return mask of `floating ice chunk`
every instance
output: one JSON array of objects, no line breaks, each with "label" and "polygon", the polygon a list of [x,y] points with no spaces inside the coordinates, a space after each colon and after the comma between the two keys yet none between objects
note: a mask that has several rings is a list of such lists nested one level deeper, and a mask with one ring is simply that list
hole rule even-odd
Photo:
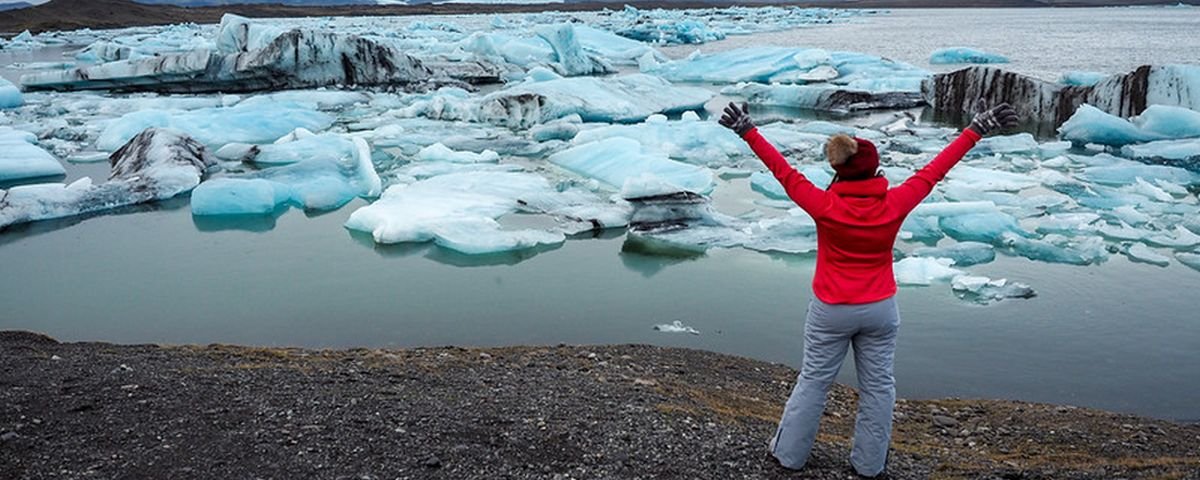
[{"label": "floating ice chunk", "polygon": [[1018,154],[1039,152],[1041,147],[1035,139],[1033,135],[1029,133],[1020,133],[1022,134],[995,136],[982,139],[971,152],[974,155],[1014,154]]},{"label": "floating ice chunk", "polygon": [[1174,255],[1181,263],[1200,272],[1200,253],[1178,252]]},{"label": "floating ice chunk", "polygon": [[963,298],[982,304],[987,304],[1009,298],[1033,298],[1037,293],[1028,285],[1018,282],[1011,282],[1006,279],[993,280],[987,277],[967,275],[962,275],[953,278],[951,285],[952,289]]},{"label": "floating ice chunk", "polygon": [[740,83],[720,90],[723,95],[742,97],[749,103],[759,105],[778,106],[826,111],[847,112],[876,109],[892,109],[909,108],[921,105],[925,102],[919,93],[906,90],[896,91],[889,90],[873,91],[869,89],[827,84],[801,85],[768,85],[756,83]]},{"label": "floating ice chunk", "polygon": [[995,251],[991,245],[977,242],[960,242],[944,247],[926,247],[918,248],[913,251],[913,256],[936,258],[948,258],[954,260],[954,266],[964,267],[991,262],[995,259]]},{"label": "floating ice chunk", "polygon": [[1119,225],[1103,224],[1097,227],[1095,231],[1108,238],[1117,240],[1136,241],[1140,241],[1152,233],[1147,230],[1131,227],[1123,222]]},{"label": "floating ice chunk", "polygon": [[1151,245],[1176,249],[1190,249],[1200,245],[1200,235],[1197,235],[1181,225],[1176,225],[1173,231],[1173,236],[1163,232],[1146,236],[1144,241]]},{"label": "floating ice chunk", "polygon": [[950,267],[955,263],[952,259],[944,258],[907,257],[893,264],[893,270],[897,283],[901,285],[929,285],[935,282],[947,281],[964,273],[960,270]]},{"label": "floating ice chunk", "polygon": [[661,324],[653,326],[654,330],[666,333],[688,333],[694,335],[700,335],[700,332],[694,328],[683,324],[680,320],[676,320],[669,324]]},{"label": "floating ice chunk", "polygon": [[994,244],[999,244],[1006,234],[1026,235],[1013,217],[1003,212],[996,211],[987,213],[973,213],[961,215],[947,216],[939,218],[939,226],[947,235],[959,241],[973,241]]},{"label": "floating ice chunk", "polygon": [[585,121],[620,122],[640,121],[656,113],[669,113],[700,109],[715,94],[703,88],[675,86],[660,78],[640,73],[617,77],[578,77],[540,82],[525,82],[488,95],[480,99],[477,120],[500,125],[523,128],[576,114]]},{"label": "floating ice chunk", "polygon": [[1071,86],[1093,86],[1100,82],[1110,75],[1099,72],[1075,71],[1063,73],[1059,83]]},{"label": "floating ice chunk", "polygon": [[1200,138],[1193,139],[1165,140],[1133,145],[1127,145],[1121,148],[1120,152],[1122,156],[1147,163],[1159,163],[1188,168],[1192,170],[1200,170]]},{"label": "floating ice chunk", "polygon": [[128,114],[110,122],[99,136],[96,147],[102,150],[113,150],[146,128],[163,127],[182,131],[209,147],[218,148],[229,143],[270,143],[298,128],[305,128],[311,131],[320,131],[329,127],[334,119],[329,115],[301,105],[288,103],[272,104],[240,104],[232,107],[204,108],[190,111],[144,110]]},{"label": "floating ice chunk", "polygon": [[1107,113],[1097,108],[1087,104],[1082,104],[1068,120],[1059,127],[1060,138],[1076,144],[1096,144],[1118,146],[1155,140],[1162,139],[1161,135],[1147,132],[1139,128],[1129,121]]},{"label": "floating ice chunk", "polygon": [[[774,199],[787,200],[789,197],[783,187],[772,173],[759,171],[754,173],[750,177],[751,185],[752,189]],[[831,173],[825,170],[822,166],[809,164],[799,168],[798,171],[806,177],[815,185],[819,188],[827,188],[832,181],[833,177]]]},{"label": "floating ice chunk", "polygon": [[1124,251],[1131,261],[1165,267],[1170,264],[1169,258],[1156,252],[1152,249],[1140,243],[1134,243]]},{"label": "floating ice chunk", "polygon": [[216,47],[221,54],[236,54],[264,48],[287,30],[277,25],[254,21],[238,15],[226,13],[221,20],[216,37]]},{"label": "floating ice chunk", "polygon": [[552,47],[557,64],[565,75],[574,76],[610,73],[614,71],[613,67],[601,58],[585,52],[578,39],[574,27],[570,24],[541,25],[534,29],[535,33]]},{"label": "floating ice chunk", "polygon": [[1132,118],[1132,123],[1148,134],[1156,135],[1162,138],[1173,139],[1200,137],[1200,112],[1186,108],[1166,105],[1150,105],[1139,116]]},{"label": "floating ice chunk", "polygon": [[0,109],[13,108],[23,105],[23,98],[20,89],[4,78],[0,77]]},{"label": "floating ice chunk", "polygon": [[490,163],[499,161],[499,154],[491,150],[486,150],[481,153],[454,151],[440,143],[436,143],[421,150],[417,155],[417,159],[430,162],[439,161],[455,163]]},{"label": "floating ice chunk", "polygon": [[938,217],[934,216],[928,216],[910,215],[903,223],[901,227],[900,238],[906,240],[929,243],[935,243],[945,236],[938,224]]},{"label": "floating ice chunk", "polygon": [[930,60],[930,64],[988,64],[1009,63],[1008,58],[1002,55],[997,54],[966,47],[954,47],[952,48],[941,49],[932,53]]},{"label": "floating ice chunk", "polygon": [[1130,205],[1123,205],[1112,209],[1111,216],[1114,217],[1127,224],[1136,226],[1145,224],[1151,222],[1153,218]]},{"label": "floating ice chunk", "polygon": [[[243,158],[258,164],[269,165],[281,165],[297,163],[312,159],[331,159],[336,160],[353,159],[358,152],[356,144],[352,139],[336,134],[325,133],[320,135],[306,136],[300,134],[301,138],[291,141],[253,147],[257,154],[247,153]],[[224,159],[230,153],[223,147],[216,155]]]},{"label": "floating ice chunk", "polygon": [[204,171],[214,163],[202,145],[179,132],[160,129],[148,129],[112,154],[112,171],[108,182],[96,186],[86,177],[69,185],[57,184],[43,184],[15,187],[0,195],[0,227],[25,222],[84,214],[145,202],[170,198],[193,189],[199,182]]},{"label": "floating ice chunk", "polygon": [[612,137],[580,145],[554,154],[549,157],[550,162],[578,174],[599,180],[616,189],[622,188],[627,180],[649,173],[664,181],[684,190],[699,193],[709,193],[715,184],[712,170],[671,160],[663,154],[656,152],[648,152],[636,140],[620,137]]},{"label": "floating ice chunk", "polygon": [[542,142],[553,140],[571,140],[580,132],[582,120],[577,115],[573,115],[549,122],[534,126],[528,130],[530,137],[537,141]]},{"label": "floating ice chunk", "polygon": [[947,178],[952,181],[961,183],[982,191],[994,191],[1015,192],[1039,185],[1040,181],[1028,175],[998,170],[974,167],[967,165],[958,165],[948,173]]},{"label": "floating ice chunk", "polygon": [[1100,215],[1088,212],[1081,213],[1064,213],[1048,215],[1037,220],[1035,230],[1038,233],[1045,234],[1054,233],[1066,235],[1074,235],[1094,229],[1093,223],[1100,219]]},{"label": "floating ice chunk", "polygon": [[575,24],[574,30],[580,44],[585,51],[597,54],[613,63],[627,65],[637,65],[640,58],[645,57],[656,61],[665,58],[653,48],[641,42],[623,37],[604,30],[581,24]]},{"label": "floating ice chunk", "polygon": [[613,137],[621,137],[633,139],[639,142],[645,150],[660,152],[674,159],[702,165],[719,165],[728,163],[730,159],[751,154],[745,142],[715,122],[705,122],[689,116],[677,121],[670,121],[661,115],[651,115],[644,123],[629,125],[611,125],[580,131],[575,137],[573,143],[582,144]]},{"label": "floating ice chunk", "polygon": [[515,211],[523,205],[548,205],[555,193],[545,179],[537,174],[510,172],[465,172],[441,175],[407,185],[395,185],[387,189],[377,202],[354,211],[346,223],[346,228],[370,233],[377,243],[423,242],[431,240],[447,248],[470,254],[492,253],[522,249],[540,245],[561,243],[565,238],[561,232],[538,230],[503,230],[495,219]]},{"label": "floating ice chunk", "polygon": [[1087,167],[1080,170],[1077,176],[1086,181],[1103,185],[1123,186],[1136,184],[1138,179],[1169,182],[1181,185],[1187,185],[1200,184],[1200,175],[1182,168],[1159,165],[1145,165],[1129,162],[1122,165]]},{"label": "floating ice chunk", "polygon": [[961,215],[998,212],[995,203],[988,201],[966,201],[964,202],[925,202],[918,205],[913,211],[913,215],[918,216],[930,216],[943,217]]},{"label": "floating ice chunk", "polygon": [[65,170],[61,163],[52,155],[36,145],[37,135],[5,126],[0,126],[0,182],[40,177],[61,175],[65,174]]},{"label": "floating ice chunk", "polygon": [[1010,232],[1001,235],[1001,242],[1018,255],[1037,261],[1078,265],[1086,265],[1103,261],[1108,257],[1102,240],[1096,237],[1067,237],[1054,234],[1048,235],[1043,239],[1032,239]]},{"label": "floating ice chunk", "polygon": [[[756,47],[730,50],[708,55],[700,54],[685,59],[661,64],[647,72],[658,74],[673,81],[729,83],[746,82],[766,83],[785,80],[803,81],[797,75],[817,69],[832,68],[839,72],[837,78],[829,79],[834,84],[845,85],[851,89],[869,90],[875,92],[885,90],[868,87],[886,87],[890,91],[920,91],[920,80],[929,76],[928,72],[903,63],[852,52],[829,52],[818,49],[779,47]],[[890,86],[883,83],[872,85],[872,81],[893,82]],[[858,85],[852,83],[856,81],[865,82]],[[901,85],[906,88],[891,88]],[[815,63],[819,60],[825,63]]]},{"label": "floating ice chunk", "polygon": [[[372,165],[369,147],[362,138],[354,138],[351,142],[355,152],[347,157],[336,151],[333,156],[315,156],[296,163],[267,169],[240,176],[215,179],[203,183],[192,192],[192,212],[196,215],[231,215],[268,213],[286,202],[310,210],[328,210],[340,207],[356,197],[372,197],[380,194],[382,183]],[[308,139],[282,144],[283,145],[301,143]]]},{"label": "floating ice chunk", "polygon": [[218,178],[204,182],[193,191],[191,202],[192,214],[201,216],[216,215],[269,214],[289,200],[291,196],[290,188],[283,184],[258,178]]}]

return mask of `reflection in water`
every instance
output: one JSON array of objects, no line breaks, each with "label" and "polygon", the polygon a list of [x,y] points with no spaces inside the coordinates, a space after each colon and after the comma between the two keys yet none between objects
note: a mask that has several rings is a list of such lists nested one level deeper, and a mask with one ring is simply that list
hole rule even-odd
[{"label": "reflection in water", "polygon": [[693,246],[684,246],[634,234],[629,234],[626,238],[619,255],[625,267],[640,274],[646,278],[653,276],[669,266],[694,261],[706,256],[706,250]]},{"label": "reflection in water", "polygon": [[291,208],[284,205],[265,215],[256,214],[236,215],[192,215],[192,221],[197,230],[201,232],[216,232],[233,230],[257,233],[262,233],[270,231],[276,227],[277,220]]},{"label": "reflection in water", "polygon": [[390,258],[400,258],[411,257],[422,254],[424,258],[441,264],[459,267],[474,267],[487,266],[514,265],[543,253],[559,249],[564,244],[545,245],[513,251],[474,255],[465,254],[438,246],[431,241],[425,242],[408,242],[393,244],[379,244],[375,242],[371,234],[354,230],[346,229],[352,240],[356,243],[372,250],[381,257]]},{"label": "reflection in water", "polygon": [[184,195],[169,199],[156,202],[137,204],[61,218],[22,223],[0,228],[0,246],[43,234],[49,233],[68,228],[90,219],[97,217],[118,216],[157,211],[172,211],[190,207],[190,196]]}]

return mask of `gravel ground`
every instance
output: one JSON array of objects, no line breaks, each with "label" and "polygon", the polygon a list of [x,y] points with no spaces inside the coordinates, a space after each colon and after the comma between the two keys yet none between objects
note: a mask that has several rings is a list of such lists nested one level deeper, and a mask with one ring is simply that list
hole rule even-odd
[{"label": "gravel ground", "polygon": [[[856,398],[852,389],[839,385],[832,392],[815,453],[804,471],[791,473],[772,462],[764,447],[797,372],[785,366],[701,351],[637,345],[532,347],[315,350],[223,346],[174,346],[61,343],[39,334],[0,331],[0,479],[80,478],[314,478],[345,479],[577,478],[763,478],[856,479],[847,461]],[[1071,407],[1004,401],[948,399],[898,402],[893,450],[886,479],[954,478],[1059,479],[1159,478],[1200,479],[1200,427]]]}]

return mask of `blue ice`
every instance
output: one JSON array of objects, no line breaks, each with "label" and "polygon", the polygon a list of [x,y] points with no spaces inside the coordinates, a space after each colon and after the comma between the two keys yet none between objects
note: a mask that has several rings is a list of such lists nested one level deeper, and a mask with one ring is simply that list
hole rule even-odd
[{"label": "blue ice", "polygon": [[685,112],[680,120],[668,120],[665,116],[656,114],[649,117],[642,123],[625,125],[621,124],[608,125],[579,131],[572,142],[577,145],[607,138],[618,137],[630,138],[639,142],[644,149],[658,151],[673,159],[680,160],[699,165],[714,166],[728,164],[730,159],[752,154],[744,141],[714,121],[703,121],[693,112]]},{"label": "blue ice", "polygon": [[[803,83],[810,81],[823,81],[869,91],[919,91],[921,79],[929,76],[928,72],[903,63],[854,52],[828,52],[817,49],[782,47],[757,47],[730,50],[712,54],[696,54],[684,59],[653,66],[647,73],[654,73],[673,81],[728,83],[787,81]],[[805,79],[805,73],[821,74],[809,80]],[[826,74],[830,67],[838,75],[831,77]],[[819,60],[827,63],[816,64]]]},{"label": "blue ice", "polygon": [[61,163],[50,153],[37,146],[37,136],[32,133],[14,129],[6,126],[0,126],[0,182],[4,182],[31,178],[62,175],[66,172]]},{"label": "blue ice", "polygon": [[616,189],[622,189],[627,181],[648,174],[652,175],[683,190],[699,193],[708,193],[714,188],[714,177],[712,171],[707,168],[671,160],[661,152],[649,151],[636,140],[622,137],[611,137],[576,146],[549,156],[549,161],[574,173],[599,180]]},{"label": "blue ice", "polygon": [[0,109],[9,108],[14,108],[23,105],[23,99],[22,94],[19,88],[4,78],[0,77]]},{"label": "blue ice", "polygon": [[1060,80],[1060,83],[1071,86],[1093,86],[1106,78],[1110,75],[1101,72],[1071,71],[1063,74]]},{"label": "blue ice", "polygon": [[297,163],[266,169],[243,175],[212,179],[200,184],[192,193],[192,212],[197,215],[228,215],[269,213],[286,202],[308,210],[328,210],[340,207],[356,197],[374,197],[380,194],[382,183],[373,166],[369,147],[364,140],[357,138],[352,140],[357,152],[352,156],[313,157]]},{"label": "blue ice", "polygon": [[914,250],[913,255],[918,257],[947,258],[954,260],[954,266],[962,267],[988,263],[995,259],[995,252],[993,246],[988,244],[968,241],[955,243],[947,246],[939,247],[922,247]]},{"label": "blue ice", "polygon": [[955,47],[937,50],[931,54],[930,64],[990,64],[1009,63],[1009,59],[1002,55],[982,51],[977,49],[966,47]]},{"label": "blue ice", "polygon": [[1060,137],[1078,144],[1094,143],[1104,145],[1121,146],[1158,140],[1200,137],[1200,112],[1180,107],[1160,105],[1151,105],[1140,115],[1129,121],[1102,111],[1090,105],[1085,104],[1080,106],[1072,117],[1059,128]]},{"label": "blue ice", "polygon": [[939,219],[939,226],[947,235],[959,241],[972,241],[993,244],[1001,244],[1005,234],[1015,234],[1026,235],[1014,217],[1002,212],[996,211],[987,213],[975,213],[960,215],[944,216]]},{"label": "blue ice", "polygon": [[271,143],[298,128],[304,128],[311,131],[322,131],[333,123],[333,117],[303,105],[285,102],[239,104],[232,107],[204,108],[188,111],[154,110],[144,110],[127,114],[110,122],[101,133],[97,142],[97,149],[108,151],[115,150],[148,127],[166,127],[184,132],[208,147],[216,149],[230,143],[243,143],[254,144]]}]

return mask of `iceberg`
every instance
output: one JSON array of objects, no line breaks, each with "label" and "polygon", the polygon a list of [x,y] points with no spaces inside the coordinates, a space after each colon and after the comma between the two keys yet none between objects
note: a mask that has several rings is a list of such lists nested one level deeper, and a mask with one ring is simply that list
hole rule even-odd
[{"label": "iceberg", "polygon": [[987,263],[995,260],[995,252],[992,245],[970,241],[957,243],[943,247],[924,247],[915,249],[912,254],[917,257],[940,258],[948,258],[954,261],[953,265],[963,267]]},{"label": "iceberg", "polygon": [[1145,163],[1159,164],[1184,168],[1194,171],[1200,171],[1200,138],[1172,140],[1164,140],[1134,145],[1127,145],[1121,148],[1120,152],[1121,156]]},{"label": "iceberg", "polygon": [[1121,146],[1158,140],[1192,138],[1200,137],[1200,112],[1178,107],[1159,105],[1152,105],[1139,115],[1131,120],[1126,120],[1106,113],[1090,105],[1085,104],[1080,106],[1074,115],[1059,128],[1060,137],[1073,143],[1082,145],[1090,143],[1113,146]]},{"label": "iceberg", "polygon": [[167,128],[182,131],[210,148],[219,148],[230,143],[244,143],[249,144],[270,143],[299,128],[315,131],[327,129],[335,121],[332,116],[303,105],[285,102],[255,103],[240,104],[230,107],[203,108],[189,111],[180,111],[149,109],[130,113],[112,121],[107,125],[97,140],[97,148],[101,150],[113,150],[147,128],[154,127]]},{"label": "iceberg", "polygon": [[467,254],[483,254],[517,250],[564,242],[565,236],[560,232],[535,229],[506,230],[495,220],[503,215],[518,211],[523,205],[542,206],[553,204],[556,193],[542,176],[521,172],[463,172],[437,176],[406,185],[390,186],[375,203],[355,210],[346,223],[348,229],[370,233],[378,244],[432,241],[443,247]]},{"label": "iceberg", "polygon": [[615,64],[630,65],[638,65],[638,59],[647,55],[654,60],[665,59],[657,50],[641,42],[617,35],[608,31],[581,24],[574,25],[575,34],[580,44],[585,51],[593,53]]},{"label": "iceberg", "polygon": [[[354,158],[358,153],[358,148],[353,140],[342,135],[326,133],[316,135],[309,133],[287,141],[264,145],[228,144],[216,153],[217,157],[244,161],[262,165],[282,165],[298,163],[314,159],[337,159]],[[230,150],[235,151],[240,148],[246,149],[241,154],[231,158],[226,152]],[[301,128],[296,131],[308,131]]]},{"label": "iceberg", "polygon": [[0,191],[0,227],[32,221],[65,217],[101,211],[134,204],[170,198],[191,190],[198,185],[204,172],[215,163],[203,145],[179,132],[163,129],[151,128],[136,136],[111,155],[112,170],[108,182],[94,185],[88,176],[67,185],[59,183],[27,185]]},{"label": "iceberg", "polygon": [[1093,229],[1093,223],[1100,219],[1100,215],[1088,212],[1081,212],[1079,213],[1067,213],[1053,214],[1042,217],[1037,220],[1036,232],[1042,234],[1056,233],[1066,235],[1073,235]]},{"label": "iceberg", "polygon": [[31,133],[0,125],[0,182],[7,182],[32,178],[65,175],[65,170],[61,163],[51,154],[36,145],[37,136]]},{"label": "iceberg", "polygon": [[910,65],[856,52],[828,52],[824,50],[786,47],[756,47],[730,50],[712,54],[696,54],[684,59],[650,66],[642,73],[654,73],[671,81],[725,83],[754,82],[762,84],[827,82],[845,89],[879,93],[890,91],[919,93],[923,79],[929,78],[929,72]]},{"label": "iceberg", "polygon": [[791,107],[814,110],[840,112],[851,112],[878,109],[903,109],[924,105],[925,101],[919,93],[904,91],[885,91],[877,92],[829,84],[791,85],[768,85],[756,83],[741,83],[734,86],[725,87],[720,91],[724,95],[745,98],[747,102],[758,105]]},{"label": "iceberg", "polygon": [[1088,87],[1093,86],[1099,83],[1110,75],[1098,72],[1074,71],[1063,73],[1059,83],[1070,86],[1081,86]]},{"label": "iceberg", "polygon": [[613,67],[601,58],[585,52],[578,39],[574,27],[568,24],[538,26],[534,31],[538,36],[549,44],[553,50],[555,59],[563,74],[570,76],[604,74],[614,72]]},{"label": "iceberg", "polygon": [[1188,250],[1200,245],[1200,235],[1194,233],[1181,225],[1176,225],[1171,235],[1165,232],[1149,235],[1144,238],[1145,243],[1155,246],[1183,250]]},{"label": "iceberg", "polygon": [[177,53],[163,53],[152,57],[134,58],[67,70],[26,74],[20,82],[29,90],[79,90],[112,89],[177,93],[242,92],[337,85],[360,86],[392,86],[405,87],[439,82],[496,83],[500,81],[504,69],[481,59],[446,62],[419,59],[384,41],[338,32],[296,28],[276,35],[270,27],[248,27],[249,23],[232,20],[224,23],[217,35],[217,51],[203,48]]},{"label": "iceberg", "polygon": [[953,278],[963,274],[963,271],[951,267],[954,263],[953,259],[943,258],[909,257],[899,260],[893,264],[893,270],[897,283],[901,285],[929,285],[935,282],[949,281]]},{"label": "iceberg", "polygon": [[1007,234],[1016,234],[1024,236],[1024,232],[1012,216],[1002,212],[996,211],[987,213],[972,213],[960,215],[944,216],[939,219],[939,227],[950,237],[961,242],[972,241],[1000,245]]},{"label": "iceberg", "polygon": [[0,109],[13,108],[23,105],[23,97],[19,88],[4,78],[0,77]]},{"label": "iceberg", "polygon": [[922,92],[937,116],[949,119],[969,119],[975,112],[978,104],[995,105],[1006,102],[1014,106],[1020,116],[1032,122],[1061,125],[1083,104],[1089,104],[1106,113],[1125,118],[1140,114],[1149,105],[1177,106],[1195,110],[1200,109],[1200,66],[1188,65],[1167,65],[1163,66],[1143,66],[1128,74],[1109,76],[1092,86],[1071,86],[1042,80],[990,66],[973,66],[952,72],[934,75],[922,85]]},{"label": "iceberg", "polygon": [[477,119],[487,123],[522,128],[577,114],[583,121],[613,122],[626,123],[644,120],[654,114],[700,110],[715,94],[703,88],[675,86],[659,77],[640,74],[631,74],[623,76],[607,78],[587,77],[566,78],[544,81],[527,81],[485,96],[480,100]]},{"label": "iceberg", "polygon": [[616,189],[622,189],[627,181],[649,174],[682,190],[698,193],[708,193],[713,189],[715,180],[712,171],[707,168],[670,160],[665,154],[646,150],[635,140],[622,137],[611,137],[573,147],[550,156],[549,161],[565,169],[587,177],[596,179]]},{"label": "iceberg", "polygon": [[499,161],[499,154],[491,150],[485,150],[479,153],[452,150],[439,142],[424,148],[416,154],[418,160],[429,162],[472,163],[492,163]]},{"label": "iceberg", "polygon": [[1175,255],[1176,259],[1181,263],[1195,270],[1200,271],[1200,253],[1178,252]]},{"label": "iceberg", "polygon": [[993,280],[987,277],[967,275],[963,275],[952,278],[951,287],[961,298],[985,305],[1008,298],[1033,298],[1037,293],[1028,285],[1018,282],[1011,282],[1006,279]]},{"label": "iceberg", "polygon": [[1006,232],[1001,235],[1001,242],[1010,249],[1013,253],[1032,260],[1053,263],[1059,263],[1075,265],[1087,265],[1100,262],[1106,259],[1108,255],[1102,240],[1096,237],[1067,237],[1055,234],[1046,235],[1043,239],[1033,239],[1017,234]]},{"label": "iceberg", "polygon": [[577,145],[614,137],[629,138],[635,140],[647,151],[656,151],[666,155],[670,158],[700,165],[728,165],[731,159],[751,154],[745,142],[717,123],[710,121],[701,121],[694,112],[685,112],[681,120],[668,120],[665,116],[656,114],[649,117],[642,123],[626,125],[609,125],[579,131],[572,142]]},{"label": "iceberg", "polygon": [[[369,145],[362,138],[354,138],[351,143],[355,148],[354,154],[346,157],[341,151],[333,151],[329,157],[314,156],[299,162],[258,171],[243,175],[211,179],[201,184],[192,193],[191,206],[193,215],[225,215],[266,214],[287,203],[309,210],[329,210],[341,207],[356,197],[377,197],[382,189],[382,182],[372,165]],[[299,143],[305,140],[297,140],[291,143]]]},{"label": "iceberg", "polygon": [[[1160,165],[1145,165],[1132,162],[1110,166],[1096,166],[1082,168],[1076,173],[1076,177],[1094,184],[1114,186],[1135,185],[1139,178],[1143,180],[1163,181],[1184,186],[1189,186],[1200,183],[1200,173],[1195,173],[1182,168]],[[1093,188],[1097,193],[1105,190]]]},{"label": "iceberg", "polygon": [[980,50],[967,47],[955,47],[937,50],[931,54],[930,63],[935,65],[948,64],[994,64],[1009,63],[1008,58],[1002,55],[986,52]]},{"label": "iceberg", "polygon": [[1140,243],[1134,243],[1125,250],[1124,252],[1131,261],[1141,263],[1145,263],[1162,267],[1168,266],[1171,263],[1169,258]]}]

